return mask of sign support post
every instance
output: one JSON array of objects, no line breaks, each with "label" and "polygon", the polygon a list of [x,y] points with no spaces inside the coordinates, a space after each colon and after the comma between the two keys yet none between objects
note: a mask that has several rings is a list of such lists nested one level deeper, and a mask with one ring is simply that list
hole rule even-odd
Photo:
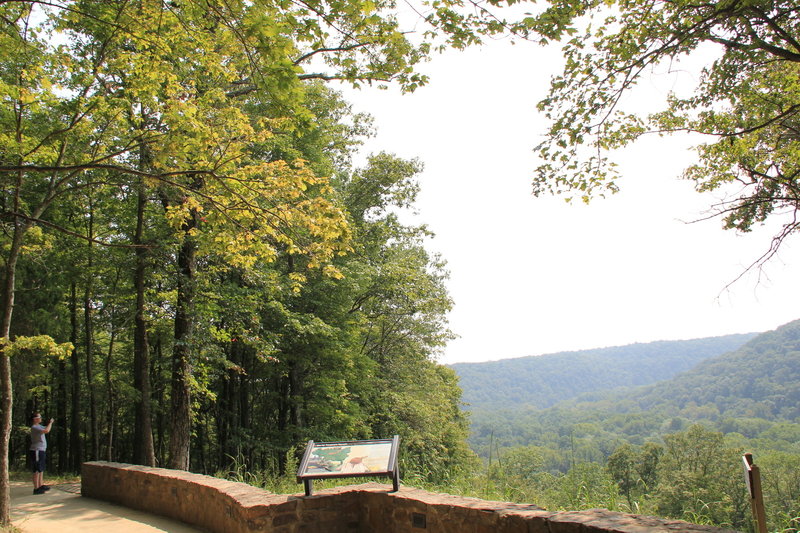
[{"label": "sign support post", "polygon": [[767,533],[766,520],[766,514],[763,499],[763,495],[761,483],[760,469],[753,462],[753,458],[751,453],[745,453],[742,458],[743,462],[745,482],[747,487],[751,504],[751,508],[755,524],[756,533]]}]

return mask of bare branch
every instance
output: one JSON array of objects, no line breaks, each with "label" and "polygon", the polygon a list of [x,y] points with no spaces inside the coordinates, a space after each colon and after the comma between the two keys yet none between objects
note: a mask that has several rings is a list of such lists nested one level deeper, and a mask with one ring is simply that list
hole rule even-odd
[{"label": "bare branch", "polygon": [[320,48],[309,52],[301,56],[292,62],[295,66],[319,53],[340,52],[347,52],[356,49],[368,46],[373,43],[360,42],[345,46],[345,45],[337,47]]}]

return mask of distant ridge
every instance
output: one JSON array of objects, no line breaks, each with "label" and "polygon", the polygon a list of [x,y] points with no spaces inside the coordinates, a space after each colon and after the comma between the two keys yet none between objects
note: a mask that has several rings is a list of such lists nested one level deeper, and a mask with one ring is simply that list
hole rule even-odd
[{"label": "distant ridge", "polygon": [[450,365],[458,375],[467,409],[475,412],[502,409],[542,409],[589,392],[650,384],[669,379],[692,368],[703,361],[737,349],[759,334],[747,333],[680,341],[660,341],[605,348],[557,353],[478,363],[459,363]]},{"label": "distant ridge", "polygon": [[[500,448],[515,446],[535,446],[564,450],[567,445],[582,461],[605,457],[621,442],[639,445],[649,441],[657,442],[667,434],[684,430],[695,422],[730,436],[739,443],[748,438],[752,447],[797,454],[800,438],[800,319],[770,331],[756,335],[738,348],[703,360],[690,369],[641,386],[625,386],[621,383],[592,391],[588,389],[549,407],[541,408],[507,402],[503,405],[485,403],[472,407],[470,447],[484,457]],[[563,472],[569,465],[563,461],[552,468]],[[577,354],[565,354],[561,362],[571,359],[574,363]],[[564,381],[568,371],[564,375],[553,379]],[[566,445],[563,439],[567,434],[571,440]],[[583,376],[586,372],[578,368],[575,372]]]},{"label": "distant ridge", "polygon": [[800,319],[759,335],[734,351],[703,361],[690,370],[627,395],[627,400],[638,405],[640,410],[666,409],[674,412],[696,406],[712,406],[723,417],[755,417],[772,420],[797,420],[800,416]]}]

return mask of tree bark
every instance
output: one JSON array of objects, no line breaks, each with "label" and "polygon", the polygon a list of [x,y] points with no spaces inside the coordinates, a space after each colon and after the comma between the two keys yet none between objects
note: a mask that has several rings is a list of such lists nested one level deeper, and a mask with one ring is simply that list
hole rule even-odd
[{"label": "tree bark", "polygon": [[84,341],[86,361],[85,370],[86,374],[89,405],[89,426],[91,450],[89,455],[92,461],[99,458],[99,437],[96,398],[96,390],[94,376],[94,344],[93,301],[93,247],[92,242],[93,236],[93,207],[91,197],[89,203],[89,212],[87,234],[87,273],[83,304],[84,308]]},{"label": "tree bark", "polygon": [[[73,349],[70,360],[71,362],[71,413],[70,436],[70,455],[72,472],[80,472],[82,458],[81,419],[80,396],[80,371],[79,356],[77,350]],[[77,288],[74,282],[71,285],[70,316],[71,314],[71,341],[75,348],[77,345],[78,328],[77,321]]]},{"label": "tree bark", "polygon": [[162,338],[157,336],[153,351],[154,360],[152,363],[151,383],[155,383],[155,392],[154,396],[157,400],[157,408],[155,418],[155,427],[154,444],[156,452],[157,464],[166,464],[165,444],[166,440],[165,434],[166,418],[164,414],[167,410],[166,390],[167,384],[158,376],[162,376],[164,371],[164,359]]},{"label": "tree bark", "polygon": [[115,337],[115,332],[112,331],[109,342],[109,346],[105,364],[105,375],[108,403],[106,413],[107,439],[106,437],[106,452],[105,456],[107,461],[113,461],[114,431],[116,404],[116,394],[111,374],[111,366]]},{"label": "tree bark", "polygon": [[194,298],[194,281],[196,266],[196,243],[187,231],[178,255],[178,287],[174,334],[175,340],[172,363],[171,398],[171,419],[169,451],[169,468],[188,471],[190,462],[191,414],[190,384],[191,372],[191,354],[194,319],[192,309]]},{"label": "tree bark", "polygon": [[56,423],[58,428],[61,428],[62,432],[57,441],[56,447],[58,452],[58,461],[57,472],[62,473],[70,469],[70,465],[68,459],[68,436],[66,431],[68,420],[67,414],[68,404],[67,383],[68,377],[66,360],[59,358],[58,365],[58,378],[56,408]]},{"label": "tree bark", "polygon": [[[238,379],[240,384],[239,391],[239,412],[240,426],[244,433],[248,435],[251,428],[251,409],[250,402],[251,398],[250,387],[250,377],[252,370],[250,360],[251,349],[242,343],[236,343],[240,344],[241,364],[243,371],[239,373]],[[242,451],[245,458],[245,463],[248,467],[252,467],[254,450],[252,444],[245,442]]]},{"label": "tree bark", "polygon": [[289,419],[290,392],[289,378],[281,376],[276,378],[277,382],[275,386],[279,392],[278,413],[278,421],[277,428],[279,432],[283,432],[287,430]]},{"label": "tree bark", "polygon": [[[234,391],[235,387],[236,373],[233,369],[229,369],[223,376],[220,382],[221,392],[219,400],[216,404],[216,419],[218,439],[218,465],[227,465],[230,460],[230,457],[235,456],[235,451],[232,446],[232,433],[233,407],[235,400]],[[234,350],[231,346],[229,356],[230,360],[235,364],[234,354]]]},{"label": "tree bark", "polygon": [[143,247],[144,211],[147,201],[141,183],[137,201],[137,220],[134,238],[134,244],[139,245],[135,250],[135,258],[134,285],[136,293],[136,299],[133,361],[134,367],[134,387],[137,392],[135,402],[134,454],[134,463],[152,466],[156,466],[152,427],[151,408],[151,399],[150,362],[147,326],[144,309],[145,302],[147,250]]},{"label": "tree bark", "polygon": [[295,429],[299,428],[303,426],[302,408],[303,394],[303,380],[298,362],[292,362],[289,375],[290,383],[290,410],[291,422]]},{"label": "tree bark", "polygon": [[0,322],[0,334],[2,338],[4,347],[0,356],[0,509],[0,525],[7,526],[11,524],[10,509],[9,450],[12,421],[13,389],[12,384],[10,355],[5,348],[10,342],[10,332],[15,296],[15,282],[16,266],[21,252],[23,239],[26,227],[15,218],[11,246],[6,260],[2,292],[2,322]]}]

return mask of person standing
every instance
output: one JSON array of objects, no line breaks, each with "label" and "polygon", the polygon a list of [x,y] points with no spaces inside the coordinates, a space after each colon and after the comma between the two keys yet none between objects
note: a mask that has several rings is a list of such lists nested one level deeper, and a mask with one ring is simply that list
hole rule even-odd
[{"label": "person standing", "polygon": [[29,459],[33,473],[33,494],[42,494],[51,488],[43,483],[43,475],[46,463],[46,453],[47,443],[45,435],[50,432],[54,420],[51,418],[46,427],[41,425],[41,414],[37,412],[33,416],[30,432],[31,442],[29,450]]}]

